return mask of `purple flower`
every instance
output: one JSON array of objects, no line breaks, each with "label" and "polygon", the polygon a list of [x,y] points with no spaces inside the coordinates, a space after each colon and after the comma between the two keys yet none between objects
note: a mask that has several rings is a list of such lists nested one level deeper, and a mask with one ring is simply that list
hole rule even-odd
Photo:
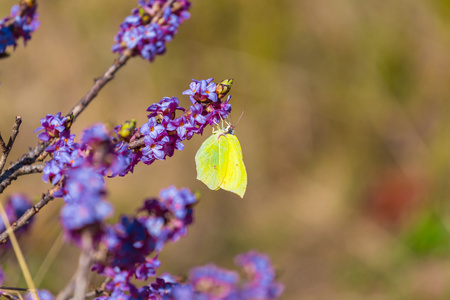
[{"label": "purple flower", "polygon": [[46,152],[53,153],[56,151],[61,152],[67,152],[70,156],[70,152],[78,148],[78,143],[77,145],[74,141],[75,135],[71,134],[69,130],[63,130],[59,135],[59,139],[45,149]]},{"label": "purple flower", "polygon": [[135,277],[139,280],[146,280],[150,277],[152,277],[156,276],[156,269],[161,265],[160,260],[147,258],[145,262],[140,264],[136,267],[135,273]]},{"label": "purple flower", "polygon": [[5,52],[7,46],[12,46],[16,47],[18,41],[21,37],[24,41],[24,44],[26,44],[27,40],[31,39],[31,33],[37,30],[40,24],[37,18],[38,16],[36,12],[37,4],[29,2],[31,3],[24,6],[22,12],[19,5],[14,5],[11,9],[10,16],[3,18],[0,22],[0,54]]},{"label": "purple flower", "polygon": [[202,80],[198,81],[193,79],[189,87],[189,89],[184,91],[182,95],[189,95],[192,104],[196,104],[198,102],[205,102],[209,101],[216,102],[218,101],[218,97],[216,93],[216,85],[213,81],[213,77],[206,80]]},{"label": "purple flower", "polygon": [[128,149],[128,144],[124,143],[119,143],[121,144],[116,145],[115,152],[115,158],[113,162],[110,167],[111,174],[110,177],[114,177],[118,175],[121,176],[125,176],[129,172],[133,172],[134,167],[139,161],[141,157],[141,152],[137,153],[132,151],[133,150]]},{"label": "purple flower", "polygon": [[166,49],[165,43],[171,40],[176,33],[178,28],[182,21],[189,18],[188,10],[190,6],[190,2],[185,0],[179,0],[174,2],[173,7],[177,7],[177,9],[166,8],[161,18],[152,20],[152,18],[166,1],[155,1],[139,1],[140,7],[132,10],[132,15],[126,17],[114,39],[115,43],[112,48],[112,52],[117,52],[122,55],[126,49],[132,50],[132,55],[138,55],[151,62],[156,56],[164,53]]},{"label": "purple flower", "polygon": [[47,162],[43,169],[43,176],[42,178],[44,182],[48,182],[50,181],[54,186],[61,179],[65,169],[62,165],[55,160],[51,160]]},{"label": "purple flower", "polygon": [[2,24],[0,24],[0,53],[4,53],[6,51],[6,47],[15,45],[14,35],[9,27],[2,27]]},{"label": "purple flower", "polygon": [[61,218],[62,224],[66,232],[76,232],[81,230],[89,226],[101,224],[109,215],[111,215],[113,210],[111,205],[105,201],[94,201],[92,202],[86,202],[80,203],[66,204],[61,210]]},{"label": "purple flower", "polygon": [[[145,276],[154,271],[150,268],[155,268],[159,266],[159,262],[146,259],[147,256],[155,250],[155,242],[154,238],[150,236],[144,224],[135,218],[130,218],[123,216],[120,223],[115,224],[113,227],[106,231],[106,234],[103,238],[103,242],[111,254],[106,269],[99,269],[100,272],[106,274],[110,268],[118,268],[123,271],[126,271],[130,274],[134,274],[137,270],[139,276]],[[144,266],[139,265],[144,264]]]},{"label": "purple flower", "polygon": [[261,254],[255,251],[251,251],[244,254],[238,255],[235,259],[236,264],[242,267],[246,276],[249,280],[243,287],[241,293],[243,299],[277,299],[283,291],[283,286],[279,283],[275,281],[275,271],[271,265],[269,257],[266,255]]},{"label": "purple flower", "polygon": [[174,213],[175,217],[179,219],[184,219],[186,215],[190,212],[190,206],[196,202],[196,197],[187,189],[182,189],[178,190],[173,186],[166,189],[160,191],[160,197],[164,202],[165,206]]},{"label": "purple flower", "polygon": [[7,203],[6,204],[5,209],[8,213],[9,210],[17,218],[21,217],[27,210],[33,206],[32,202],[24,195],[22,194],[14,194],[7,199]]},{"label": "purple flower", "polygon": [[[172,289],[171,294],[172,299],[177,300],[188,300],[197,299],[197,296],[195,292],[193,287],[190,285],[177,285]],[[210,298],[204,297],[202,298],[198,297],[199,299],[203,299],[207,300]]]},{"label": "purple flower", "polygon": [[[5,211],[7,216],[10,223],[17,221],[25,212],[33,206],[32,202],[24,195],[20,194],[15,194],[8,197],[4,206]],[[6,227],[2,219],[0,217],[0,231],[3,232],[6,228]],[[21,228],[22,229],[17,233],[19,234],[23,233],[28,228],[31,222]]]},{"label": "purple flower", "polygon": [[41,130],[45,130],[45,131],[38,134],[38,138],[43,141],[48,141],[52,138],[57,137],[66,129],[66,123],[68,122],[68,118],[66,117],[61,117],[61,112],[59,112],[55,115],[48,114],[45,118],[41,119],[41,127],[39,127],[34,131],[36,132]]},{"label": "purple flower", "polygon": [[177,111],[175,110],[180,110],[185,111],[185,109],[179,106],[179,102],[178,98],[174,97],[171,98],[167,97],[162,98],[157,104],[153,104],[146,109],[152,113],[148,115],[148,118],[154,117],[158,115],[162,117],[167,115],[171,115],[171,116]]},{"label": "purple flower", "polygon": [[238,282],[239,277],[237,273],[233,271],[224,270],[219,268],[214,265],[210,264],[205,266],[199,267],[192,269],[189,273],[189,281],[197,292],[210,296],[211,298],[224,299],[231,294],[231,292],[235,289]]},{"label": "purple flower", "polygon": [[[106,262],[97,265],[93,268],[99,273],[113,278],[114,282],[119,281],[131,288],[133,286],[129,283],[132,273],[138,280],[145,280],[156,275],[156,270],[160,265],[159,260],[155,257],[149,257],[153,252],[157,255],[167,241],[173,240],[186,233],[186,226],[192,222],[192,216],[193,212],[190,208],[196,200],[193,194],[186,189],[177,190],[176,188],[171,187],[161,192],[161,199],[156,199],[146,200],[143,207],[138,210],[139,216],[135,217],[122,216],[120,222],[112,226],[105,228],[102,242],[110,254]],[[161,281],[157,281],[157,287],[153,286],[151,291],[158,294],[166,288],[159,286],[161,285],[166,286]],[[182,219],[177,218],[176,214],[182,210],[186,210]],[[180,206],[177,201],[184,203]],[[122,274],[127,274],[124,278]],[[116,276],[121,276],[119,280]],[[111,285],[110,289],[114,289]]]},{"label": "purple flower", "polygon": [[152,139],[146,136],[144,140],[147,146],[146,146],[141,150],[144,157],[148,157],[150,161],[151,159],[152,158],[160,160],[164,160],[165,158],[165,154],[163,146]]},{"label": "purple flower", "polygon": [[[177,98],[173,98],[165,97],[157,103],[150,105],[146,110],[150,112],[148,122],[140,127],[140,132],[144,137],[144,141],[145,147],[141,148],[142,157],[139,159],[146,164],[151,164],[156,160],[164,160],[166,156],[171,157],[174,153],[175,149],[180,150],[184,149],[184,145],[182,141],[191,139],[194,134],[202,134],[204,129],[208,125],[215,125],[227,117],[231,109],[228,97],[227,101],[222,103],[215,92],[216,84],[211,79],[198,81],[194,80],[191,84],[191,89],[185,92],[193,97],[195,104],[191,106],[188,112],[180,106]],[[180,110],[186,112],[176,119],[176,110]],[[203,100],[195,100],[196,97]],[[204,99],[209,99],[206,103]]]},{"label": "purple flower", "polygon": [[93,235],[97,237],[102,231],[101,224],[108,216],[112,214],[112,207],[108,202],[104,201],[105,190],[103,177],[91,167],[82,166],[74,169],[69,169],[66,173],[66,177],[64,184],[60,193],[53,196],[62,196],[66,204],[61,211],[61,220],[67,236],[72,239],[75,243],[80,243],[81,231],[87,227],[97,228]]},{"label": "purple flower", "polygon": [[206,117],[202,115],[203,111],[203,106],[200,104],[198,103],[193,106],[191,106],[191,112],[190,119],[191,123],[196,124],[202,125],[206,123],[207,122],[207,118]]},{"label": "purple flower", "polygon": [[[40,300],[53,300],[54,298],[54,296],[47,290],[41,289],[36,291]],[[25,295],[24,299],[27,300],[32,300],[36,299],[31,295],[31,292],[29,292]]]},{"label": "purple flower", "polygon": [[125,43],[128,49],[134,49],[143,37],[141,30],[138,29],[142,27],[137,27],[139,28],[132,28],[132,29],[125,32],[123,36],[123,40]]},{"label": "purple flower", "polygon": [[145,135],[149,137],[153,140],[157,140],[162,138],[162,137],[166,135],[166,130],[163,125],[159,124],[158,123],[154,117],[150,118],[149,117],[148,123],[146,123],[141,126],[140,132]]},{"label": "purple flower", "polygon": [[67,192],[66,196],[64,198],[65,202],[70,203],[79,203],[96,202],[102,199],[103,195],[105,194],[104,185],[104,180],[102,176],[96,172],[93,168],[85,167],[79,167],[81,168],[71,169],[67,171],[67,178],[64,187]]},{"label": "purple flower", "polygon": [[169,299],[168,296],[171,292],[175,284],[172,282],[165,281],[163,278],[156,278],[155,282],[150,285],[153,295],[157,295],[163,299]]},{"label": "purple flower", "polygon": [[185,140],[188,132],[194,130],[195,128],[185,116],[184,115],[173,120],[168,124],[167,129],[169,131],[176,131],[178,136],[181,140]]},{"label": "purple flower", "polygon": [[106,142],[110,141],[109,140],[109,134],[104,124],[97,124],[83,131],[82,142],[84,144],[98,144]]}]

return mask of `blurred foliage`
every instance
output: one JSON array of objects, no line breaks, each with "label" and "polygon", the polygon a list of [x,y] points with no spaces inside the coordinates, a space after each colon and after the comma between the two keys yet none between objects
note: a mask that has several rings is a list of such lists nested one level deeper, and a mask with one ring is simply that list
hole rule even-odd
[{"label": "blurred foliage", "polygon": [[419,255],[436,254],[442,254],[445,256],[450,250],[450,235],[445,225],[439,217],[439,216],[433,213],[425,213],[410,230],[407,234],[405,243],[413,251]]},{"label": "blurred foliage", "polygon": [[[182,105],[189,105],[188,99],[180,94],[193,78],[235,79],[232,91],[233,119],[246,111],[236,130],[242,147],[249,178],[247,194],[243,200],[225,191],[210,191],[195,179],[194,154],[206,137],[197,137],[185,143],[186,148],[167,161],[138,167],[132,176],[108,180],[109,198],[116,206],[116,214],[132,212],[142,199],[157,194],[160,189],[172,184],[202,191],[202,199],[197,207],[196,220],[187,237],[165,249],[161,256],[162,270],[181,275],[193,266],[214,262],[228,268],[237,253],[253,249],[268,253],[280,271],[280,280],[286,284],[285,299],[448,299],[450,295],[449,217],[450,85],[450,21],[450,1],[438,0],[361,1],[353,0],[320,1],[308,0],[263,2],[252,0],[207,1],[198,0],[193,3],[192,18],[181,27],[178,35],[168,46],[168,52],[151,64],[139,59],[132,60],[100,94],[73,126],[75,134],[98,121],[115,125],[135,117],[139,127],[146,119],[146,108],[164,96],[178,96]],[[11,56],[0,61],[0,131],[8,133],[17,113],[24,119],[12,158],[16,158],[37,142],[33,131],[46,113],[67,112],[115,58],[110,52],[113,37],[120,23],[135,4],[129,1],[40,1],[41,28],[26,47],[20,45]],[[33,273],[37,272],[54,241],[60,238],[57,228],[59,200],[41,212],[31,239],[21,241]],[[77,262],[78,249],[64,243],[46,273],[42,286],[54,291],[68,281]],[[36,199],[48,188],[37,175],[19,179],[7,192],[24,191]],[[3,256],[8,263],[9,285],[21,285],[11,256]],[[14,0],[0,2],[0,12],[5,16]]]}]

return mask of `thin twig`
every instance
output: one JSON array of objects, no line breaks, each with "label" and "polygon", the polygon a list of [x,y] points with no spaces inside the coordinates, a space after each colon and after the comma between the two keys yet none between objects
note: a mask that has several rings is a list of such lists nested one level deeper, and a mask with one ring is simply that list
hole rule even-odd
[{"label": "thin twig", "polygon": [[[104,74],[101,78],[97,79],[89,91],[72,109],[69,114],[72,113],[75,121],[76,117],[80,114],[95,97],[98,93],[113,77],[116,72],[123,66],[132,55],[128,52],[127,54],[121,55]],[[10,176],[14,176],[15,172],[16,172],[26,165],[30,165],[35,162],[38,157],[42,154],[51,142],[40,142],[38,145],[20,158],[0,176],[0,187],[1,187],[4,181],[7,181]],[[38,203],[24,213],[12,226],[14,232],[29,222],[29,219],[33,216],[50,201],[53,200],[53,193],[59,189],[61,184],[61,181],[45,194],[43,196]],[[165,8],[173,4],[175,0],[169,0],[163,7],[153,18],[152,22],[156,21],[162,14]],[[6,243],[8,239],[7,233],[3,232],[0,236],[0,244]],[[0,188],[0,192],[3,192],[4,188]],[[17,174],[19,176],[25,174]],[[6,186],[10,184],[9,182]]]},{"label": "thin twig", "polygon": [[[103,87],[111,80],[112,80],[116,72],[125,65],[128,60],[132,55],[131,51],[127,51],[117,59],[114,62],[103,75],[103,76],[95,80],[94,84],[86,94],[71,110],[68,115],[72,113],[75,120],[87,106],[98,94]],[[0,177],[0,184],[4,181],[16,171],[25,165],[29,165],[35,162],[38,158],[50,144],[50,142],[40,142],[36,147],[31,149],[7,169]],[[151,22],[157,22],[167,7],[172,6],[175,0],[169,0],[164,5],[153,17]]]},{"label": "thin twig", "polygon": [[112,80],[115,74],[129,59],[131,54],[127,53],[120,56],[108,69],[103,75],[103,76],[95,80],[94,84],[88,92],[72,109],[69,113],[69,116],[72,112],[75,121],[77,117],[87,106],[97,95],[102,88],[111,80]]},{"label": "thin twig", "polygon": [[[5,297],[7,299],[11,300],[15,300],[19,299],[18,297],[4,291],[2,287],[0,287],[0,291],[1,291],[0,295],[0,299],[1,297]],[[27,290],[26,288],[25,290]]]},{"label": "thin twig", "polygon": [[141,139],[138,139],[134,141],[129,143],[128,146],[131,149],[139,148],[145,145],[144,140],[144,138],[139,138]]},{"label": "thin twig", "polygon": [[4,189],[20,176],[29,174],[40,173],[42,172],[45,165],[43,164],[40,164],[36,165],[27,165],[22,167],[13,173],[6,179],[2,182],[0,184],[0,194],[2,193]]},{"label": "thin twig", "polygon": [[20,126],[22,122],[22,120],[20,116],[16,116],[15,123],[14,123],[11,135],[7,145],[5,145],[5,143],[0,134],[0,149],[2,153],[1,152],[0,161],[0,174],[6,162],[6,160],[11,150],[17,136],[18,135]]},{"label": "thin twig", "polygon": [[21,116],[16,116],[15,122],[13,126],[11,135],[7,146],[9,150],[11,149],[17,136],[18,135],[20,126],[22,122],[22,120]]},{"label": "thin twig", "polygon": [[43,143],[41,142],[34,148],[17,160],[14,164],[4,171],[2,175],[0,177],[0,183],[1,183],[18,170],[22,167],[26,165],[31,165],[50,143],[48,142]]},{"label": "thin twig", "polygon": [[[121,55],[108,69],[103,76],[96,80],[94,84],[88,92],[73,108],[69,113],[70,114],[72,113],[74,117],[74,122],[76,118],[87,106],[97,95],[102,88],[113,78],[115,73],[126,63],[129,58],[129,55]],[[4,181],[10,176],[24,165],[29,165],[35,162],[37,159],[50,144],[50,142],[40,142],[38,145],[20,158],[0,176],[0,184]]]},{"label": "thin twig", "polygon": [[[34,206],[29,209],[15,222],[11,226],[12,230],[15,232],[22,227],[27,224],[32,217],[39,212],[42,207],[43,207],[49,202],[54,199],[53,195],[56,191],[60,189],[60,187],[62,180],[50,189],[47,193],[42,195],[42,197]],[[0,236],[0,244],[6,243],[9,239],[7,231],[4,231]]]},{"label": "thin twig", "polygon": [[[104,295],[108,295],[106,288],[106,286],[110,281],[111,283],[112,279],[111,277],[107,277],[99,288],[97,288],[89,292],[88,292],[84,295],[84,299],[86,299],[94,297],[98,297]],[[59,297],[60,295],[55,299],[57,300],[73,300],[76,298],[69,298],[68,296],[64,297]]]},{"label": "thin twig", "polygon": [[7,150],[6,145],[2,137],[1,132],[0,133],[0,150],[2,154],[3,157],[3,155]]}]

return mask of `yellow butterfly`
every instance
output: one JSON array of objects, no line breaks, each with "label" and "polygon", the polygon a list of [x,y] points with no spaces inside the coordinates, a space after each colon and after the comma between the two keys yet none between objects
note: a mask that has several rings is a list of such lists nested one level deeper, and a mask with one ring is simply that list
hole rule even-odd
[{"label": "yellow butterfly", "polygon": [[195,157],[197,173],[197,178],[208,186],[211,190],[218,190],[219,188],[236,193],[242,198],[246,190],[247,184],[247,175],[242,155],[242,151],[238,140],[234,133],[233,125],[229,125],[224,129],[223,127],[217,130],[213,130],[213,134],[202,144]]}]

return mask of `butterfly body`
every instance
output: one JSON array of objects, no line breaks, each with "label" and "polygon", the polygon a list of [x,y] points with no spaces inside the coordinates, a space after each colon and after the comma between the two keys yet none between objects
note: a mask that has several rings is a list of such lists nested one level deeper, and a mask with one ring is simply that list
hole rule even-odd
[{"label": "butterfly body", "polygon": [[214,131],[212,135],[202,144],[195,157],[197,172],[197,179],[205,183],[211,190],[218,190],[219,188],[236,193],[242,198],[247,188],[247,175],[242,156],[242,152],[239,141],[234,134],[234,130],[232,126],[228,126],[227,128]]}]

